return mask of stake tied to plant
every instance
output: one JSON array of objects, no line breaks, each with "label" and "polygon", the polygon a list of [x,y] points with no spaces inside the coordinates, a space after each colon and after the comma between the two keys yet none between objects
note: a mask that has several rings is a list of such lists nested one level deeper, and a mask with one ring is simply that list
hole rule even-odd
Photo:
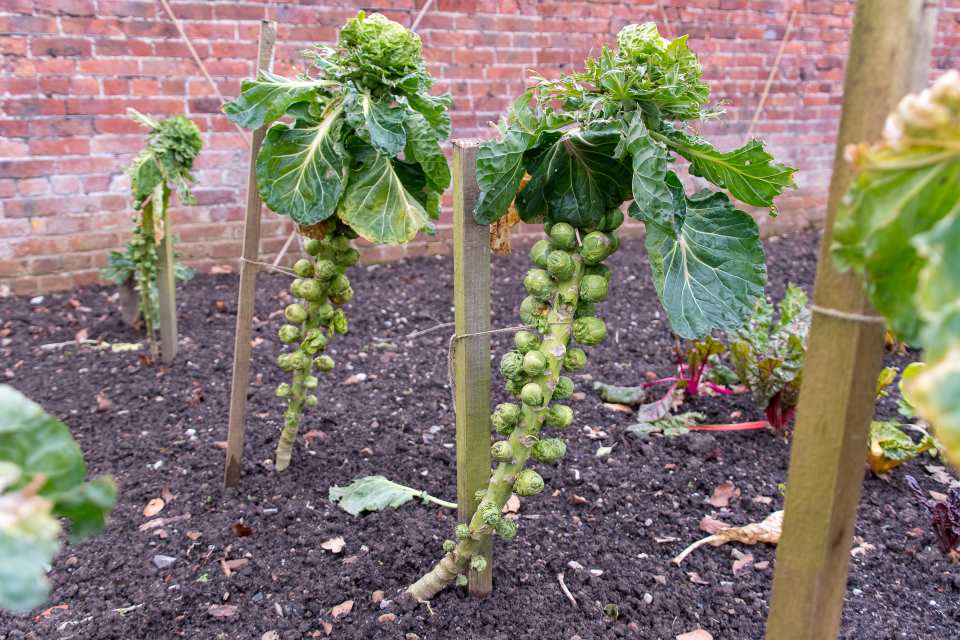
[{"label": "stake tied to plant", "polygon": [[689,171],[724,189],[745,203],[774,209],[773,198],[792,185],[793,168],[776,164],[757,139],[732,152],[720,152],[681,124],[719,115],[706,107],[710,89],[701,81],[701,67],[683,37],[670,41],[660,37],[655,24],[628,25],[618,34],[618,49],[604,48],[598,57],[587,59],[584,71],[549,80],[535,75],[534,86],[515,101],[499,127],[499,138],[482,143],[477,155],[477,178],[481,193],[475,213],[476,222],[487,225],[499,219],[513,202],[524,222],[543,224],[548,237],[534,244],[530,255],[536,266],[523,280],[528,294],[519,307],[522,322],[533,327],[515,335],[515,349],[504,355],[499,365],[508,389],[520,402],[499,405],[491,418],[495,429],[507,438],[494,443],[491,453],[497,465],[470,522],[456,526],[455,539],[444,542],[444,556],[428,573],[408,587],[405,598],[412,602],[428,600],[466,571],[483,569],[482,541],[492,533],[509,540],[517,534],[517,523],[502,516],[502,508],[512,492],[527,497],[544,491],[543,479],[527,462],[555,463],[567,449],[561,439],[542,435],[543,428],[563,429],[573,423],[573,410],[559,402],[571,396],[575,385],[567,375],[585,366],[586,352],[569,344],[572,340],[587,348],[603,342],[608,330],[595,308],[611,294],[612,276],[604,261],[620,247],[616,232],[623,221],[622,205],[632,199],[629,214],[646,225],[646,247],[657,292],[674,332],[686,338],[701,338],[714,329],[734,329],[741,325],[762,295],[766,279],[764,255],[755,220],[735,208],[726,194],[705,190],[688,197],[679,176],[670,168],[677,156],[689,160]]}]

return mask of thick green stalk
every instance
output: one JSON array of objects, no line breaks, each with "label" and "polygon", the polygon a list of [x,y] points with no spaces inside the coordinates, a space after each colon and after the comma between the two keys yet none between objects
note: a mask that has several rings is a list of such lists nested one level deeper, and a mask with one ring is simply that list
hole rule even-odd
[{"label": "thick green stalk", "polygon": [[537,406],[523,405],[520,421],[509,437],[508,442],[513,453],[512,460],[498,463],[477,510],[469,524],[469,536],[462,540],[436,564],[432,570],[407,588],[405,597],[413,603],[427,601],[454,581],[457,575],[467,573],[472,558],[480,553],[482,541],[495,530],[484,518],[492,514],[499,515],[511,495],[514,483],[530,458],[531,449],[536,442],[562,370],[563,361],[571,336],[580,285],[584,272],[583,259],[575,253],[571,256],[576,267],[568,280],[559,283],[546,317],[547,331],[539,349],[546,356],[548,364],[543,374],[533,379],[542,389],[543,402]]}]

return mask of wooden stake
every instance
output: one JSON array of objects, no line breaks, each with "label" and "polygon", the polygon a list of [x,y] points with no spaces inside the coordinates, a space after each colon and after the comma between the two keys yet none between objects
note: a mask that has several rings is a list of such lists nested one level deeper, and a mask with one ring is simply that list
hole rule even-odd
[{"label": "wooden stake", "polygon": [[[175,262],[173,246],[173,238],[168,205],[169,199],[169,192],[164,184],[160,216],[163,232],[163,237],[158,248],[159,253],[158,274],[158,298],[159,314],[158,318],[161,344],[161,361],[168,365],[174,361],[178,348],[178,335],[175,288]],[[154,215],[158,213],[154,202]]]},{"label": "wooden stake", "polygon": [[[236,486],[240,479],[244,438],[247,392],[249,384],[252,322],[255,306],[255,297],[257,266],[247,260],[257,260],[259,254],[261,202],[256,183],[256,159],[267,128],[262,127],[253,132],[250,152],[242,256],[240,272],[234,352],[224,484],[228,487]],[[271,69],[277,29],[275,21],[261,21],[257,66],[257,71]]]},{"label": "wooden stake", "polygon": [[[457,140],[453,142],[453,215],[455,331],[457,335],[490,331],[490,258],[488,226],[476,224],[472,216],[480,193],[476,180],[476,161],[477,141]],[[479,504],[474,494],[487,486],[490,476],[490,387],[491,383],[490,334],[458,339],[455,344],[455,386],[458,519],[462,523],[468,523]],[[484,545],[483,555],[487,561],[487,568],[482,572],[470,571],[468,590],[475,597],[485,597],[492,590],[492,570],[491,541],[488,535]]]},{"label": "wooden stake", "polygon": [[[859,322],[815,312],[810,334],[787,484],[783,536],[778,549],[772,599],[766,632],[767,640],[826,640],[837,637],[846,585],[849,556],[858,500],[861,494],[868,428],[874,412],[876,379],[882,364],[884,327],[882,322]],[[926,0],[858,0],[844,89],[844,102],[828,202],[826,227],[819,258],[814,299],[818,307],[862,314],[874,314],[857,275],[835,272],[831,257],[832,229],[839,204],[851,181],[851,170],[842,155],[847,144],[878,140],[887,115],[906,92],[927,81],[931,36],[924,31],[933,21],[925,11]]]}]

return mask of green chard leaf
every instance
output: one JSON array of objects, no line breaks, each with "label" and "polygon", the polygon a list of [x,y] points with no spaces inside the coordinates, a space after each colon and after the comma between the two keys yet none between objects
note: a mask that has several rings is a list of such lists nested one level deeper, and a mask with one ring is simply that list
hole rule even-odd
[{"label": "green chard leaf", "polygon": [[736,199],[751,205],[769,208],[775,212],[774,198],[782,193],[785,188],[794,187],[793,174],[796,169],[773,162],[773,157],[766,152],[761,141],[756,139],[733,151],[721,152],[705,140],[677,129],[671,129],[663,133],[653,133],[654,137],[662,141],[691,163],[690,174],[704,178],[713,184],[728,191]]},{"label": "green chard leaf", "polygon": [[223,110],[230,120],[247,129],[257,129],[283,116],[294,103],[301,102],[316,96],[319,89],[332,85],[329,81],[309,79],[300,79],[292,80],[265,70],[260,70],[256,79],[241,82],[241,95],[224,105]]},{"label": "green chard leaf", "polygon": [[346,174],[345,159],[341,139],[343,106],[331,103],[325,115],[316,125],[305,128],[292,127],[279,122],[269,129],[257,159],[256,170],[259,190],[264,201],[270,209],[282,215],[286,215],[302,225],[315,224],[329,217],[335,212],[343,191]]},{"label": "green chard leaf", "polygon": [[363,238],[375,243],[400,244],[410,241],[421,229],[433,233],[434,227],[424,206],[407,188],[402,180],[394,163],[384,154],[376,154],[372,161],[354,170],[338,212],[339,217]]},{"label": "green chard leaf", "polygon": [[388,508],[397,508],[416,498],[449,508],[456,508],[456,505],[435,498],[424,491],[401,485],[389,480],[383,476],[377,475],[357,479],[345,487],[332,486],[329,490],[328,497],[330,501],[336,503],[345,511],[354,516],[358,516],[365,511],[370,512],[382,511]]},{"label": "green chard leaf", "polygon": [[765,257],[756,222],[746,213],[735,209],[725,194],[706,191],[687,197],[678,178],[671,172],[669,182],[676,204],[673,219],[667,223],[631,208],[631,215],[642,217],[646,223],[645,243],[653,274],[654,285],[674,332],[687,339],[701,338],[716,328],[730,330],[738,328],[752,312],[757,300],[761,298],[766,281]]}]

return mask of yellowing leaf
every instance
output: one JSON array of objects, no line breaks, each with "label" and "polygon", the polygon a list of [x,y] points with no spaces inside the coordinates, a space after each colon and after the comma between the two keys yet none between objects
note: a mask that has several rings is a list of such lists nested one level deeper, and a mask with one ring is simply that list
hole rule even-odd
[{"label": "yellowing leaf", "polygon": [[143,510],[143,515],[147,517],[153,517],[162,511],[165,506],[165,501],[161,498],[154,498],[149,501]]}]

